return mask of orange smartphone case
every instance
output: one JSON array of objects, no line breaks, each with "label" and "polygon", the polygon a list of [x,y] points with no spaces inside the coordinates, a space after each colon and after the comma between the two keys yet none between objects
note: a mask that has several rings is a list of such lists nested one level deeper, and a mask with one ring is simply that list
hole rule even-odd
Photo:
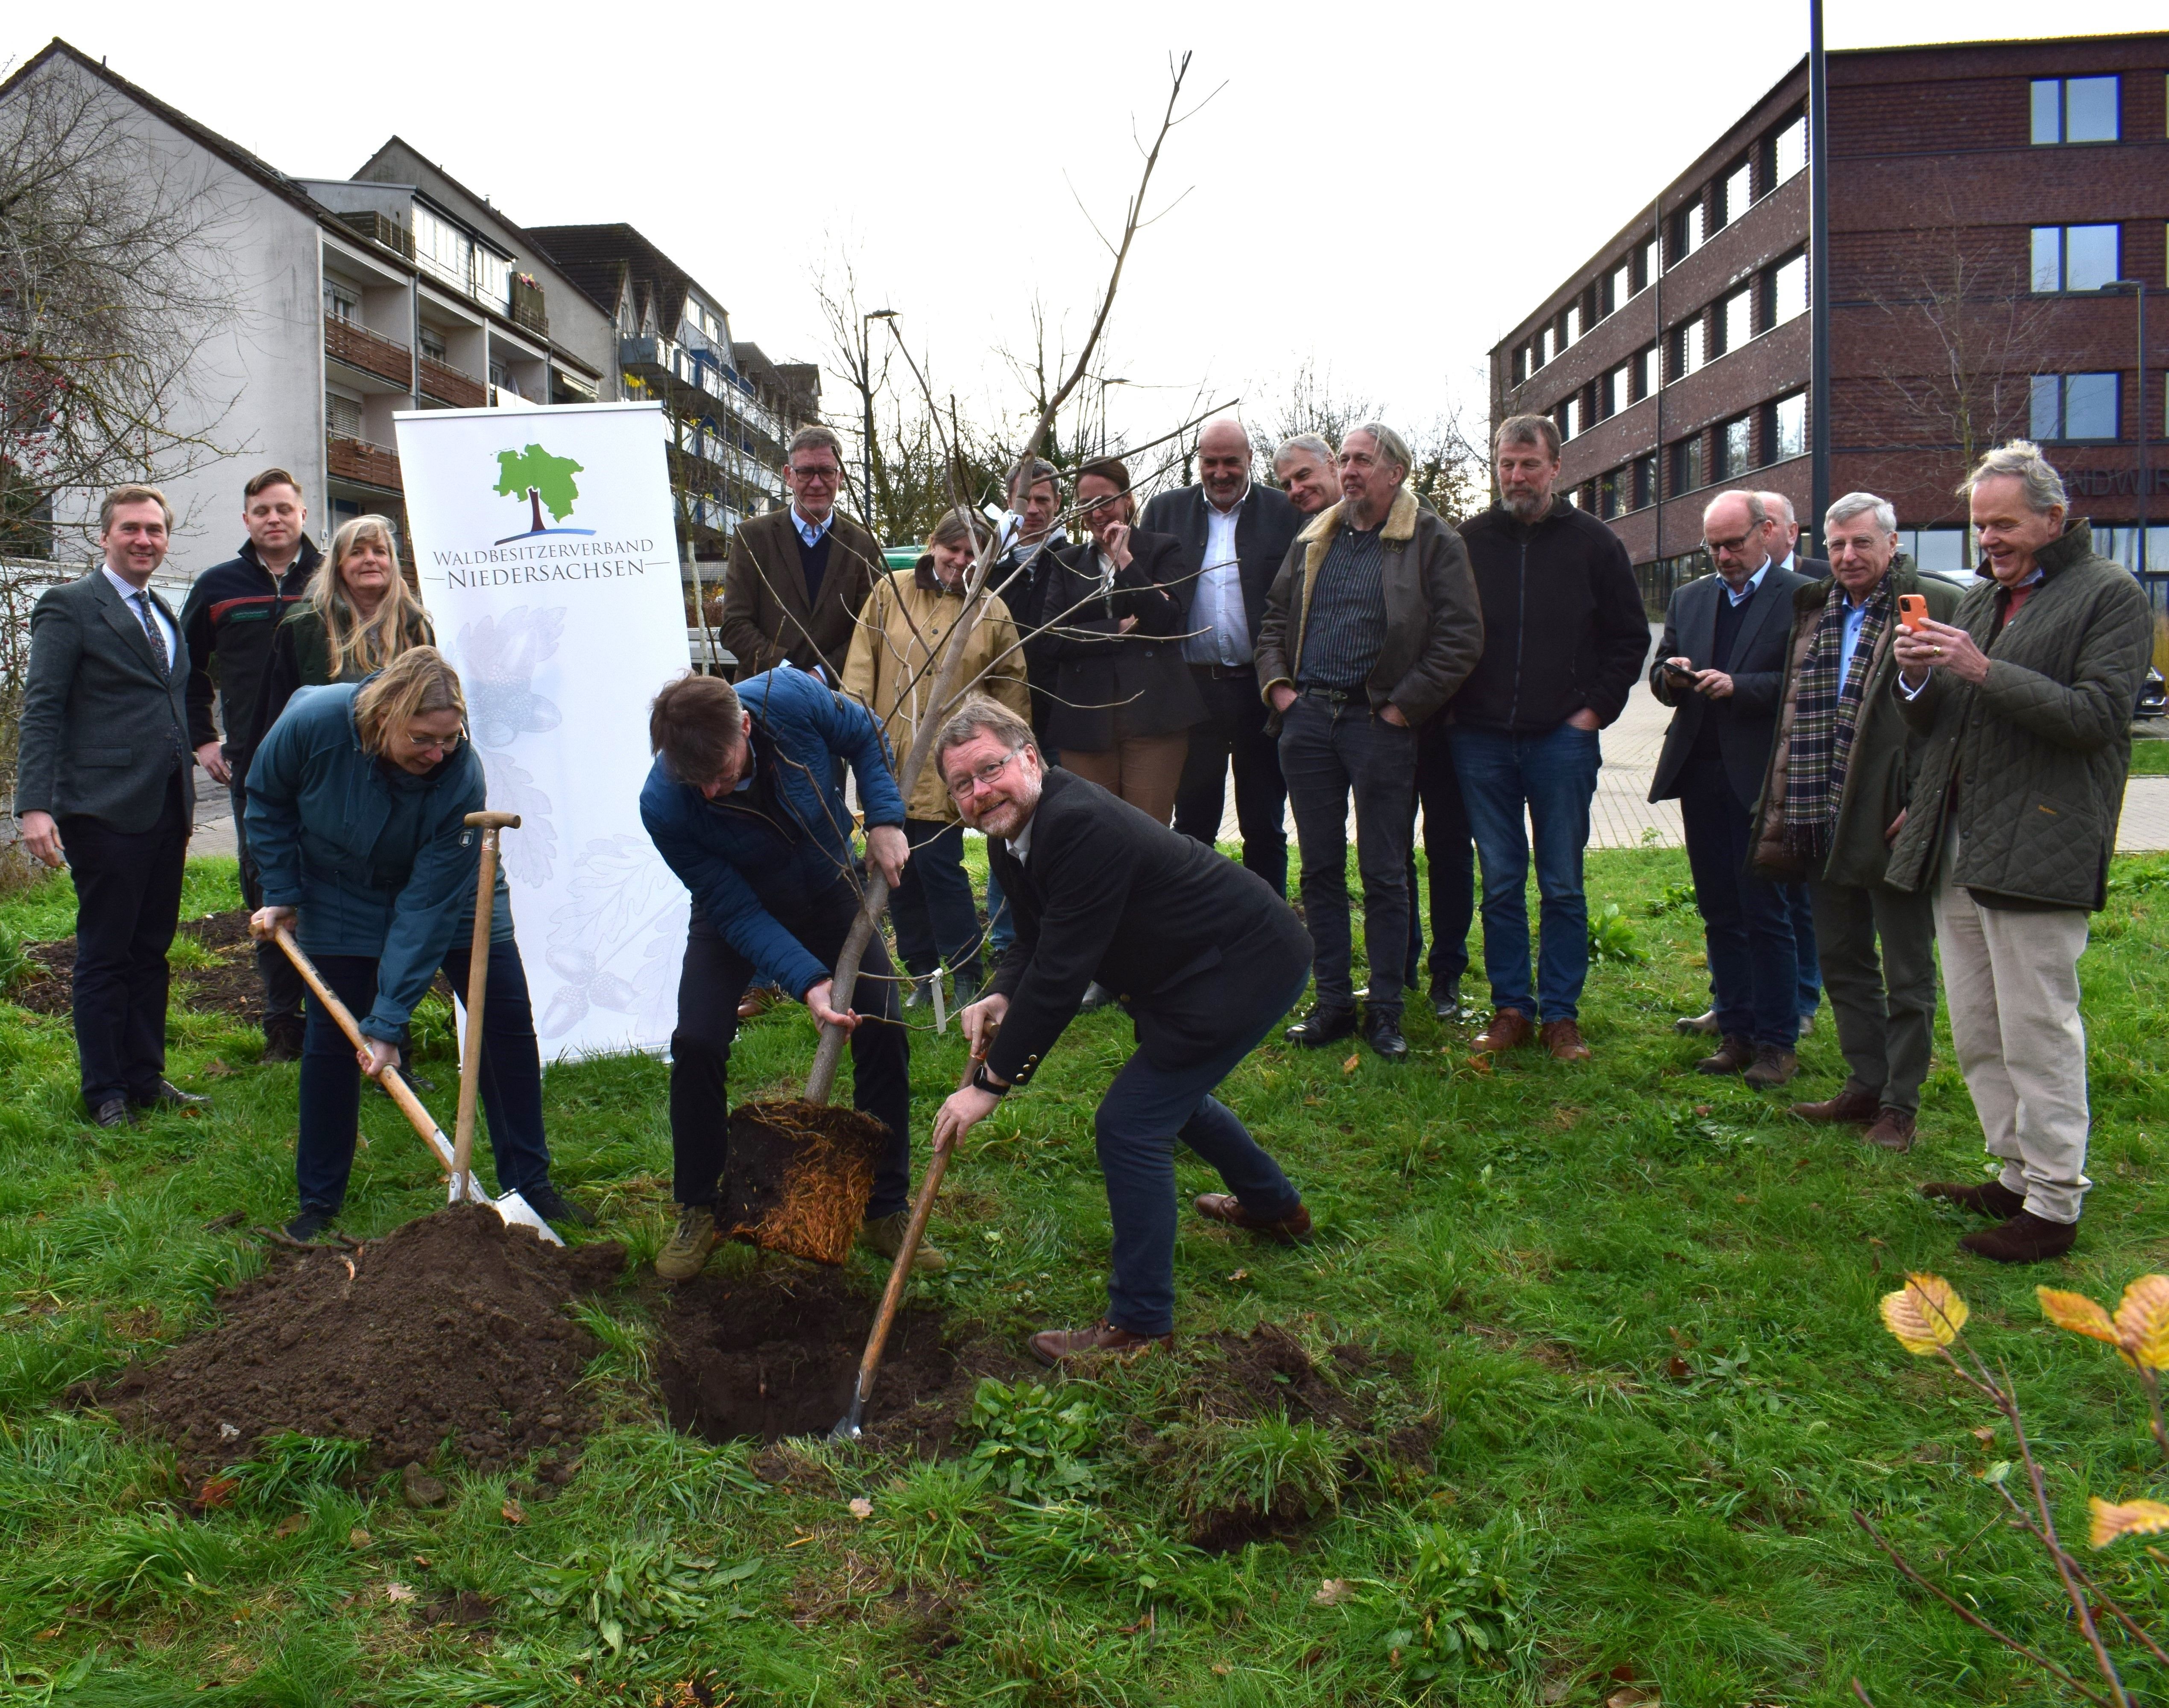
[{"label": "orange smartphone case", "polygon": [[1899,600],[1900,618],[1902,626],[1910,631],[1917,631],[1927,614],[1926,598],[1918,594],[1900,594]]}]

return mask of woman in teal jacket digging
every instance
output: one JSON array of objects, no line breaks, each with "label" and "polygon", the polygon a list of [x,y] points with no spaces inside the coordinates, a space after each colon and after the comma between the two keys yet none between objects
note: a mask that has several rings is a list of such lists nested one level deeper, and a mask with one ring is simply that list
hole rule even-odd
[{"label": "woman in teal jacket digging", "polygon": [[[484,768],[464,735],[466,706],[458,677],[433,646],[411,648],[363,682],[301,689],[261,742],[248,774],[248,828],[266,901],[251,926],[264,934],[286,922],[328,987],[356,1016],[369,1047],[357,1053],[313,994],[308,1004],[301,1061],[296,1175],[301,1211],[284,1230],[303,1243],[322,1236],[342,1208],[354,1153],[360,1101],[359,1067],[375,1075],[397,1059],[401,1031],[440,967],[457,991],[466,989],[480,844],[463,820],[485,805]],[[493,912],[479,1084],[500,1190],[518,1190],[546,1220],[592,1224],[593,1216],[565,1200],[551,1182],[542,1115],[540,1058],[524,970],[514,938],[508,891],[500,872]]]}]

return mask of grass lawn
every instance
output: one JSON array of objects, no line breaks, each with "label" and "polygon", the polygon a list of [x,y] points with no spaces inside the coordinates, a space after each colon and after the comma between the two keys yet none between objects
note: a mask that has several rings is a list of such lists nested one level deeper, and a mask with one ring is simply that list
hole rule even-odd
[{"label": "grass lawn", "polygon": [[[961,1461],[917,1466],[814,1448],[784,1488],[749,1474],[753,1448],[691,1442],[668,1429],[647,1375],[653,1330],[632,1289],[602,1298],[591,1384],[611,1418],[562,1493],[502,1477],[456,1477],[449,1508],[410,1511],[395,1479],[290,1478],[285,1493],[193,1517],[169,1454],[64,1401],[62,1391],[204,1325],[219,1289],[261,1264],[252,1241],[205,1225],[232,1210],[263,1223],[290,1210],[296,1069],[257,1065],[254,1034],[184,1011],[172,1018],[172,1072],[216,1108],[107,1135],[79,1120],[67,1024],[0,1007],[0,1703],[680,1704],[1089,1704],[1655,1703],[1681,1708],[1850,1704],[1856,1675],[1877,1705],[2049,1701],[2028,1668],[1903,1584],[1853,1525],[1863,1508],[1953,1592],[2082,1673],[2086,1658],[2041,1556],[2002,1526],[1983,1471],[2013,1450],[1990,1413],[1882,1331],[1875,1302],[1911,1269],[1948,1275],[1973,1306],[1970,1336],[2017,1384],[2067,1538],[2083,1543],[2086,1499],[2163,1493],[2142,1401],[2108,1349],[2045,1328],[2032,1290],[2044,1280],[2106,1299],[2164,1260],[2169,860],[2123,861],[2085,962],[2097,1181],[2076,1255],[2044,1271],[2003,1272],[1953,1249],[1968,1221],[1915,1195],[1916,1181],[1982,1173],[1978,1132],[1944,1037],[1913,1155],[1895,1157],[1788,1120],[1789,1097],[1829,1095],[1842,1072],[1826,1009],[1789,1095],[1698,1078],[1670,1020],[1705,1005],[1698,932],[1677,853],[1593,854],[1591,902],[1618,906],[1647,960],[1600,963],[1583,1014],[1596,1061],[1569,1067],[1527,1051],[1490,1072],[1469,1062],[1463,1034],[1412,1015],[1410,1061],[1261,1048],[1223,1091],[1303,1186],[1320,1231],[1307,1250],[1260,1247],[1186,1218],[1177,1254],[1182,1333],[1284,1323],[1314,1350],[1351,1338],[1385,1355],[1391,1403],[1442,1424],[1434,1461],[1358,1476],[1318,1425],[1207,1424],[1186,1413],[1180,1356],[1069,1385],[1059,1424],[1028,1395],[1005,1413],[1065,1446],[1081,1481],[1060,1496],[1015,1501]],[[1093,1103],[1128,1041],[1114,1012],[1076,1024],[1031,1090],[1009,1101],[952,1169],[934,1235],[957,1261],[919,1289],[967,1338],[1095,1317],[1109,1238],[1090,1135]],[[669,1163],[663,1065],[638,1059],[553,1069],[546,1089],[559,1174],[639,1254],[660,1242]],[[1185,1477],[1291,1487],[1318,1519],[1306,1535],[1211,1557],[1186,1546]],[[369,1098],[346,1226],[375,1235],[439,1203],[434,1170],[387,1102]],[[810,1059],[811,1034],[795,1008],[749,1027],[733,1067],[738,1095],[786,1088]],[[616,1549],[630,1644],[614,1658],[580,1594],[544,1600]],[[2165,1612],[2161,1556],[2129,1540],[2087,1562],[2140,1608]],[[65,934],[72,910],[64,879],[0,904],[19,939]],[[498,1598],[488,1627],[427,1626],[396,1587]],[[955,1034],[914,1040],[917,1109],[928,1118],[962,1064]],[[456,1072],[444,1014],[431,1008],[423,1042],[449,1123]],[[231,863],[191,868],[191,910],[236,905]],[[641,1564],[664,1549],[693,1583],[680,1599]],[[2159,1701],[2169,1677],[2129,1661],[2127,1681]],[[1216,1184],[1187,1163],[1185,1195]]]},{"label": "grass lawn", "polygon": [[2131,774],[2134,775],[2169,775],[2169,739],[2135,739],[2132,745]]}]

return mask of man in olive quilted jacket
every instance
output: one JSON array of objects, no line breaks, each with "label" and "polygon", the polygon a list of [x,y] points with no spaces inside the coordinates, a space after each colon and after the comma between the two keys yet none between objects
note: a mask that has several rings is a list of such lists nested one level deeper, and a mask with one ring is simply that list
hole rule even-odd
[{"label": "man in olive quilted jacket", "polygon": [[2093,551],[2087,523],[2067,524],[2068,498],[2058,473],[2033,444],[2017,440],[1986,455],[1965,486],[1987,565],[1948,624],[1927,620],[1894,641],[1901,669],[1895,687],[1907,721],[1927,738],[1905,826],[1894,849],[1886,881],[1898,889],[1932,892],[1953,1044],[2000,1178],[1981,1184],[1929,1183],[1921,1191],[1996,1219],[1997,1225],[1964,1236],[1963,1247],[2002,1263],[2034,1262],[2070,1250],[2085,1193],[2089,1109],[2077,969],[2092,912],[2101,908],[2129,762],[2129,717],[2153,639],[2148,601],[2131,574]]}]

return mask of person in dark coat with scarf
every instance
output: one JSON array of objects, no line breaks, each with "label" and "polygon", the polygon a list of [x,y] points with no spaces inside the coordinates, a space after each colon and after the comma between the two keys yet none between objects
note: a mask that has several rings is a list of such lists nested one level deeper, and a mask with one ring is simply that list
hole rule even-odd
[{"label": "person in dark coat with scarf", "polygon": [[1948,583],[1919,575],[1898,546],[1894,507],[1870,492],[1851,492],[1830,506],[1825,525],[1833,573],[1793,589],[1793,625],[1777,731],[1756,819],[1753,869],[1772,883],[1808,882],[1814,913],[1814,939],[1849,1077],[1834,1098],[1793,1104],[1792,1113],[1805,1120],[1852,1125],[1879,1147],[1901,1152],[1912,1147],[1922,1084],[1929,1069],[1937,993],[1932,899],[1885,883],[1890,848],[1905,824],[1922,739],[1906,729],[1892,687],[1900,598],[1920,596],[1931,618],[1948,622],[1959,596]]}]

